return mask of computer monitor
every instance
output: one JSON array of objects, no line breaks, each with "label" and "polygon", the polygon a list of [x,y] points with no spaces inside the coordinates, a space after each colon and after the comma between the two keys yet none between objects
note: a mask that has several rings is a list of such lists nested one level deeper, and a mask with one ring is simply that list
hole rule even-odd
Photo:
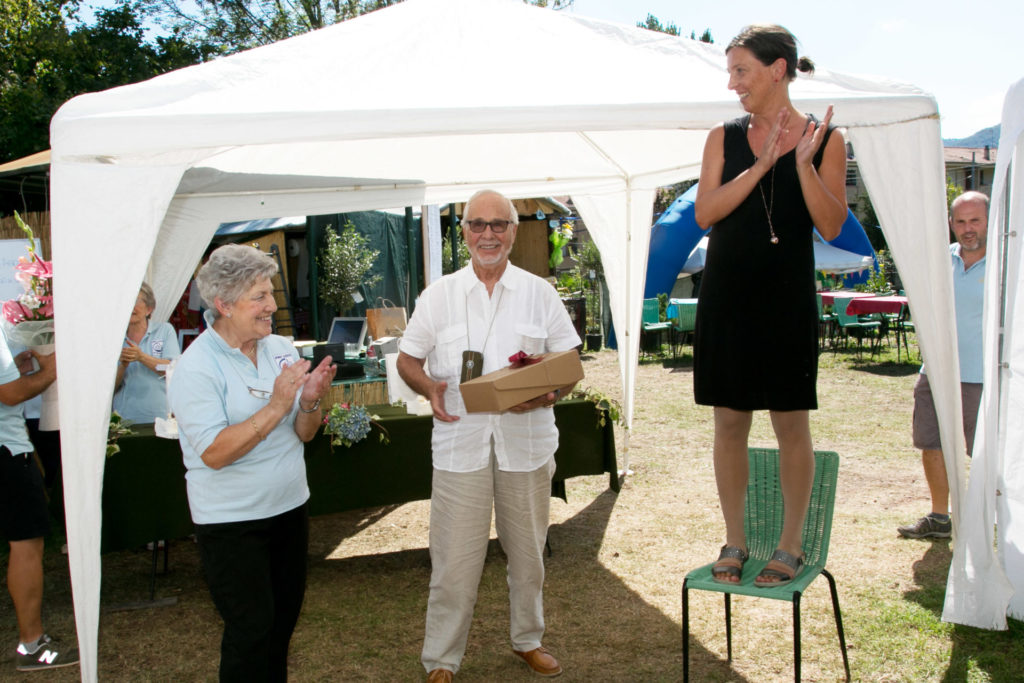
[{"label": "computer monitor", "polygon": [[361,347],[367,335],[367,322],[365,317],[334,317],[327,340],[328,344],[359,344]]}]

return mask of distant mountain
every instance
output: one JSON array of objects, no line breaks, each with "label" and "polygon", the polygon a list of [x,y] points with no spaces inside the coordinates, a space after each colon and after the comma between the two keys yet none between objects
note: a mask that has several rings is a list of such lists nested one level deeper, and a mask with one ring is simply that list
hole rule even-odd
[{"label": "distant mountain", "polygon": [[986,145],[993,147],[998,147],[1001,125],[996,125],[991,127],[983,129],[966,138],[954,139],[943,139],[943,145],[946,147],[963,147],[982,148]]}]

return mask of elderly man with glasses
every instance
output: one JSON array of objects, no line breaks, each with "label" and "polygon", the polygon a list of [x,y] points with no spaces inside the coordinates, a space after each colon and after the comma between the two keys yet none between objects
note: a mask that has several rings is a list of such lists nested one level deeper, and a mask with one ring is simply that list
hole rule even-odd
[{"label": "elderly man with glasses", "polygon": [[519,224],[514,204],[496,191],[484,190],[473,194],[463,210],[463,235],[472,257],[470,265],[433,283],[421,295],[401,341],[397,369],[408,385],[431,401],[434,418],[432,441],[433,472],[429,542],[432,568],[422,660],[430,681],[451,681],[463,658],[489,540],[492,506],[498,536],[508,560],[512,650],[538,674],[552,677],[562,672],[561,664],[540,645],[544,630],[542,591],[544,578],[543,552],[549,521],[550,488],[558,439],[552,405],[573,386],[565,386],[500,413],[467,413],[458,388],[459,381],[508,366],[508,356],[571,350],[581,342],[553,286],[508,262]]}]

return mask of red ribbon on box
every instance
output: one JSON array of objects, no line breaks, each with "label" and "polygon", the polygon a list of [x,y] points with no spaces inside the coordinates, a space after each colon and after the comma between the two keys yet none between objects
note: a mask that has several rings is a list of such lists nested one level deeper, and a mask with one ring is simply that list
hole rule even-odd
[{"label": "red ribbon on box", "polygon": [[540,362],[541,358],[529,355],[522,351],[518,351],[517,353],[509,357],[508,359],[511,364],[510,367],[514,369],[520,368]]}]

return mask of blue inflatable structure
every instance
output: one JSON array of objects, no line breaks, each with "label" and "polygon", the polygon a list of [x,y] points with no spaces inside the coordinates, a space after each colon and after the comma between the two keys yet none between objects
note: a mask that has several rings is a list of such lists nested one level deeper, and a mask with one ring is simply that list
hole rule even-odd
[{"label": "blue inflatable structure", "polygon": [[[692,251],[706,232],[699,227],[695,219],[694,206],[698,186],[696,184],[677,198],[652,226],[644,293],[644,298],[652,298],[661,293],[671,292],[678,276]],[[828,243],[836,247],[859,254],[871,256],[877,269],[877,257],[863,228],[850,210],[838,237]],[[867,280],[869,272],[862,272],[846,276],[846,284],[858,284]],[[614,330],[610,327],[606,344],[609,348],[617,348]]]}]

